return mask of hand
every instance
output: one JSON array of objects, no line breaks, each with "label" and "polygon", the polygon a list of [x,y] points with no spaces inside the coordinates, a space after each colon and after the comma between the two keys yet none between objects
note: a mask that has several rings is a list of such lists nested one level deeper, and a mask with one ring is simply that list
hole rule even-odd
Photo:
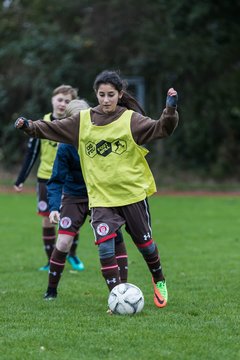
[{"label": "hand", "polygon": [[19,117],[15,122],[14,127],[19,129],[23,129],[29,127],[29,123],[27,119],[23,117]]},{"label": "hand", "polygon": [[170,88],[168,91],[167,95],[166,104],[167,107],[177,107],[178,96],[177,92],[174,88]]},{"label": "hand", "polygon": [[17,192],[22,192],[23,188],[23,183],[22,183],[18,185],[14,185],[14,190]]},{"label": "hand", "polygon": [[60,218],[60,213],[57,211],[51,211],[49,217],[50,223],[55,224],[57,224],[59,222]]}]

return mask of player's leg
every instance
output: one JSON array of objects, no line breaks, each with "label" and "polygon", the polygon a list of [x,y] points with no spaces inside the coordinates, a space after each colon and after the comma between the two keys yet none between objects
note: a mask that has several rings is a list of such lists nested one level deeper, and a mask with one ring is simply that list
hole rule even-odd
[{"label": "player's leg", "polygon": [[42,238],[45,252],[47,256],[47,263],[46,265],[39,268],[40,271],[48,271],[49,269],[49,263],[51,256],[52,253],[55,246],[56,238],[56,232],[55,225],[51,224],[48,217],[49,216],[49,212],[47,194],[46,182],[38,182],[37,186],[38,208],[38,215],[42,216]]},{"label": "player's leg", "polygon": [[124,212],[124,216],[126,220],[126,229],[129,233],[137,247],[141,253],[149,269],[152,276],[153,285],[154,289],[154,302],[157,307],[162,307],[166,306],[168,298],[166,283],[161,264],[158,248],[152,237],[151,220],[147,199],[142,201],[122,208],[120,210]]},{"label": "player's leg", "polygon": [[126,283],[128,278],[128,257],[126,248],[121,230],[120,229],[116,231],[117,235],[115,239],[115,254],[117,261],[119,269],[121,281],[122,283]]},{"label": "player's leg", "polygon": [[86,217],[88,213],[88,207],[87,203],[77,204],[72,198],[70,199],[65,196],[62,202],[60,213],[60,217],[58,235],[56,246],[52,254],[50,261],[50,267],[48,281],[48,287],[45,295],[44,296],[45,299],[51,299],[56,298],[57,294],[57,290],[61,276],[63,272],[68,254],[72,246],[73,241],[80,228],[85,221]]},{"label": "player's leg", "polygon": [[70,220],[71,224],[70,228],[68,228],[71,232],[75,232],[75,234],[67,259],[73,270],[77,271],[81,271],[85,269],[84,264],[77,255],[76,251],[78,246],[79,236],[79,230],[84,224],[86,219],[89,214],[88,201],[82,202],[76,202],[76,200],[71,197],[64,195],[62,202],[61,215],[61,219],[65,218]]},{"label": "player's leg", "polygon": [[93,229],[95,237],[95,241],[98,246],[101,269],[102,274],[106,282],[109,291],[121,282],[118,264],[115,254],[115,238],[117,235],[116,231],[124,224],[124,220],[119,217],[114,212],[114,208],[93,208],[91,214],[91,225]]},{"label": "player's leg", "polygon": [[114,237],[112,238],[100,243],[98,246],[100,262],[101,264],[101,268],[102,276],[103,276],[105,280],[109,291],[110,291],[117,285],[121,283],[120,274],[117,261],[115,254],[115,241]]},{"label": "player's leg", "polygon": [[69,251],[69,255],[68,253],[67,259],[69,263],[72,267],[72,269],[77,271],[81,271],[85,269],[84,264],[80,259],[77,254],[76,252],[78,244],[79,238],[79,234],[80,233],[76,234],[73,240],[73,243],[70,250]]},{"label": "player's leg", "polygon": [[72,245],[69,251],[69,256],[74,256],[72,257],[76,256],[76,253],[79,241],[79,233],[77,233],[74,238],[73,241]]},{"label": "player's leg", "polygon": [[58,237],[55,249],[53,251],[50,261],[50,266],[48,280],[48,287],[46,292],[44,296],[44,299],[49,300],[55,299],[57,296],[57,290],[61,276],[63,272],[65,266],[66,260],[67,255],[72,244],[74,238],[74,234],[71,235],[67,234],[59,234]]}]

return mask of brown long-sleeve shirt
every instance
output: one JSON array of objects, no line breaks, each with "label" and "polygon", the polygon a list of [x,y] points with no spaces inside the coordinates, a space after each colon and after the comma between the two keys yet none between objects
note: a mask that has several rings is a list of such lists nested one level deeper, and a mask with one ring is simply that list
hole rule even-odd
[{"label": "brown long-sleeve shirt", "polygon": [[[170,136],[178,125],[179,116],[177,111],[173,108],[165,108],[159,120],[154,120],[148,117],[142,115],[136,112],[133,112],[131,120],[131,130],[133,138],[138,145],[146,144],[155,139],[158,139]],[[24,129],[24,132],[32,137],[49,139],[58,142],[73,144],[78,149],[80,119],[78,114],[61,120],[55,120],[51,122],[47,122],[42,120],[33,121],[29,120],[29,127]],[[119,116],[127,109],[119,106],[118,105],[115,112],[111,114],[106,114],[100,110],[100,106],[97,106],[91,109],[91,119],[93,124],[97,126],[103,126],[113,122],[119,118]]]}]

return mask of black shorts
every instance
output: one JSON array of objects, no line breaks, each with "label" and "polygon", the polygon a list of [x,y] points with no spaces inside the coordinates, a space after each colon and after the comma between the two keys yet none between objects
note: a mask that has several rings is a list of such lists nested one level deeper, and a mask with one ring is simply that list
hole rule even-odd
[{"label": "black shorts", "polygon": [[74,236],[78,233],[79,229],[81,228],[90,212],[88,204],[88,199],[86,198],[81,200],[77,197],[70,196],[64,195],[61,206],[60,211],[60,218],[58,232],[60,234],[66,234]]},{"label": "black shorts", "polygon": [[91,213],[91,224],[94,231],[95,239],[96,244],[103,242],[116,236],[116,232],[124,223],[127,231],[132,238],[135,243],[138,247],[144,247],[150,245],[152,242],[152,238],[151,219],[149,211],[149,207],[147,199],[133,204],[119,207],[113,207],[109,208],[101,207],[92,208]]}]

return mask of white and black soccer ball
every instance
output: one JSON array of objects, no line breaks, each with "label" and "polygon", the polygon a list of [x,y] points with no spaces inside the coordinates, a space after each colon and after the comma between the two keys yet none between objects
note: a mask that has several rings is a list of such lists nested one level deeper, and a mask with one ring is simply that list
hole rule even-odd
[{"label": "white and black soccer ball", "polygon": [[108,306],[111,311],[115,314],[122,315],[132,315],[141,312],[144,306],[144,297],[142,291],[135,285],[128,283],[123,283],[114,287],[111,291],[109,295],[108,302]]}]

